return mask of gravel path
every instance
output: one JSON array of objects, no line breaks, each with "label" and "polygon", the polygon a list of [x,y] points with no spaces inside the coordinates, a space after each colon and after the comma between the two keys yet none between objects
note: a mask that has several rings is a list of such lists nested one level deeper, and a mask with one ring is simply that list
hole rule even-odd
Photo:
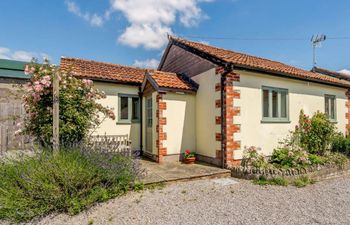
[{"label": "gravel path", "polygon": [[337,179],[320,182],[304,188],[269,186],[257,186],[248,181],[225,178],[213,180],[202,180],[171,184],[159,190],[146,190],[138,193],[132,192],[124,196],[96,206],[82,214],[72,217],[63,214],[44,218],[36,224],[60,225],[65,224],[83,225],[94,224],[130,224],[134,225],[143,224],[155,225],[178,224],[192,224],[196,225],[215,224],[340,224],[350,224],[350,177],[342,177]]}]

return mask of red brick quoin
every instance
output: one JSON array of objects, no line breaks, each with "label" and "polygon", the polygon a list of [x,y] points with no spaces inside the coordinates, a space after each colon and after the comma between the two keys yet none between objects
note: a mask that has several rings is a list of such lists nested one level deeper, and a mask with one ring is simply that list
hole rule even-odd
[{"label": "red brick quoin", "polygon": [[163,99],[163,95],[165,95],[165,93],[158,93],[157,96],[156,100],[158,108],[156,114],[158,121],[157,127],[156,128],[158,136],[158,138],[156,144],[158,151],[157,163],[158,162],[162,162],[163,160],[163,156],[166,156],[167,154],[167,148],[163,146],[163,141],[166,140],[167,140],[167,135],[165,131],[164,133],[163,126],[167,124],[167,119],[163,115],[164,110],[166,110],[167,106],[165,101]]},{"label": "red brick quoin", "polygon": [[347,111],[346,109],[345,117],[347,122],[346,123],[346,132],[348,136],[350,133],[350,89],[348,89],[345,94],[346,94],[346,95],[348,99],[345,104]]},{"label": "red brick quoin", "polygon": [[[240,99],[240,91],[234,90],[233,85],[233,81],[240,81],[240,75],[232,72],[231,72],[223,76],[225,76],[223,91],[223,108],[224,106],[223,113],[223,135],[220,135],[220,139],[218,138],[218,134],[216,132],[216,140],[219,140],[221,140],[221,144],[225,154],[224,157],[224,162],[226,167],[240,164],[240,160],[234,160],[233,155],[235,150],[239,150],[241,148],[241,144],[239,140],[234,140],[234,133],[240,133],[240,126],[235,124],[233,120],[234,116],[240,115],[240,107],[234,107],[233,103],[235,99]],[[216,74],[221,74],[222,77],[225,70],[221,67],[216,67]],[[216,156],[221,157],[221,152],[217,150]],[[215,118],[216,122],[218,122],[218,118]]]}]

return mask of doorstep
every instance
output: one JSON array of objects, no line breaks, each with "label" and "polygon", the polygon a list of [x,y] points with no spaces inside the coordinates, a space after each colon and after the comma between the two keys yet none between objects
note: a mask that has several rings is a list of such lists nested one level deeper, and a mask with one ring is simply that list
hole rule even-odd
[{"label": "doorstep", "polygon": [[142,168],[146,170],[146,175],[141,181],[145,184],[151,184],[169,182],[184,181],[188,180],[201,179],[206,179],[222,177],[231,177],[231,171],[226,169],[219,168],[212,165],[200,162],[196,162],[195,164],[186,164],[179,162],[170,162],[158,163],[145,159],[140,159]]}]

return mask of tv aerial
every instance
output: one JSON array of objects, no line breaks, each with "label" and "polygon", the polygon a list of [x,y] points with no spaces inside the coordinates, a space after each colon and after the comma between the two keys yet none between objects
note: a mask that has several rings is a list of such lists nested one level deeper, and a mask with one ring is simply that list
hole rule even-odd
[{"label": "tv aerial", "polygon": [[313,68],[315,68],[317,64],[316,57],[316,48],[318,48],[322,47],[322,42],[326,40],[326,35],[322,34],[316,34],[318,35],[313,35],[311,39],[311,41],[313,48]]}]

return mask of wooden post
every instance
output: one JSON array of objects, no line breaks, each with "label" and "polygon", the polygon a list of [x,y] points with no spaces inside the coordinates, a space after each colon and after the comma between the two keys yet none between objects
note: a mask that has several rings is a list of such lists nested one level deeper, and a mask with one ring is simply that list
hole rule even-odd
[{"label": "wooden post", "polygon": [[56,71],[53,77],[53,150],[54,152],[58,152],[59,150],[59,75]]}]

